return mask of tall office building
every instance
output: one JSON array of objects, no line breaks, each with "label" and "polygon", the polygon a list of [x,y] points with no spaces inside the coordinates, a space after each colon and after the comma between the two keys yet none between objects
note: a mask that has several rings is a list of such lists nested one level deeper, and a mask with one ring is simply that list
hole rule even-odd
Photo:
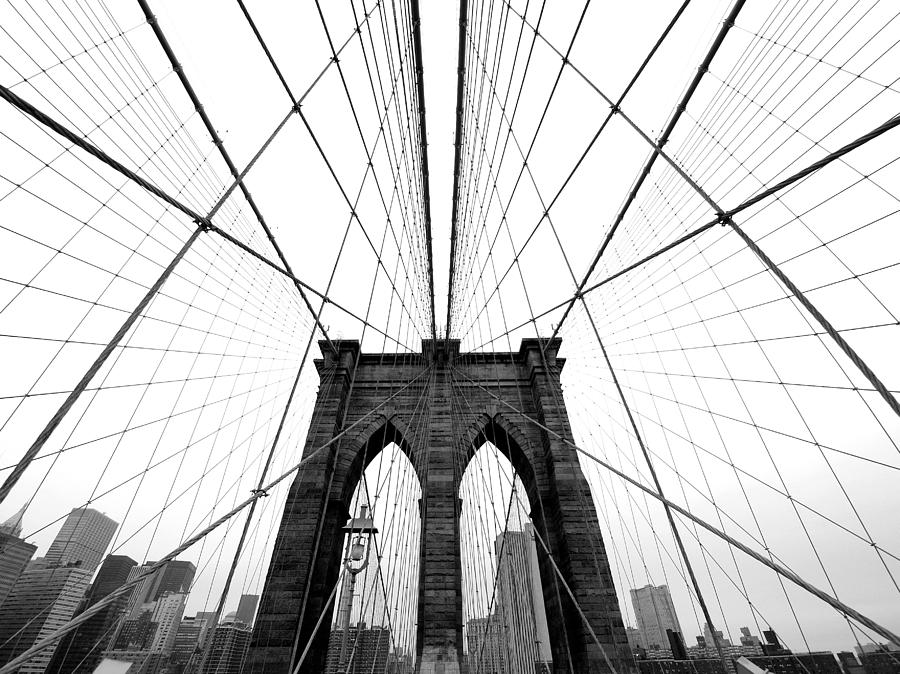
[{"label": "tall office building", "polygon": [[530,674],[541,669],[541,664],[552,662],[547,622],[532,525],[527,524],[524,531],[508,531],[498,536],[494,543],[498,561],[496,615],[502,621],[510,648],[509,674]]},{"label": "tall office building", "polygon": [[196,612],[195,619],[202,622],[203,627],[200,636],[200,642],[202,646],[215,627],[217,617],[215,611]]},{"label": "tall office building", "polygon": [[391,643],[391,632],[388,627],[378,626],[367,627],[365,621],[349,628],[347,636],[346,661],[342,664],[340,660],[344,631],[340,629],[331,630],[327,655],[325,674],[386,674]]},{"label": "tall office building", "polygon": [[655,586],[649,584],[642,588],[630,590],[633,605],[641,638],[641,645],[648,650],[669,647],[669,641],[666,633],[667,629],[681,633],[681,629],[667,585]]},{"label": "tall office building", "polygon": [[[107,657],[140,663],[141,671],[147,674],[151,674],[158,669],[167,667],[181,623],[186,600],[196,569],[193,563],[186,561],[169,561],[153,573],[137,583],[128,597],[123,619],[112,642],[112,648],[104,652]],[[128,580],[133,581],[147,573],[155,566],[156,562],[149,561],[130,570]]]},{"label": "tall office building", "polygon": [[732,646],[731,641],[724,637],[722,630],[717,630],[713,633],[708,624],[709,623],[704,623],[703,628],[704,638],[708,646],[715,648],[715,643],[714,636],[718,640],[720,645],[724,647]]},{"label": "tall office building", "polygon": [[75,508],[71,512],[44,557],[50,566],[65,566],[80,562],[81,567],[93,573],[100,564],[118,525],[115,521],[96,510],[89,508]]},{"label": "tall office building", "polygon": [[259,600],[259,595],[254,595],[246,594],[241,596],[235,616],[236,620],[240,621],[249,626],[252,626],[254,617]]},{"label": "tall office building", "polygon": [[638,648],[642,647],[641,636],[640,632],[637,628],[630,626],[626,626],[625,630],[626,634],[626,637],[629,647],[632,651]]},{"label": "tall office building", "polygon": [[8,532],[13,529],[6,529],[4,525],[0,530],[0,605],[2,605],[7,596],[36,550],[36,546],[28,543],[14,534]]},{"label": "tall office building", "polygon": [[[62,626],[72,618],[88,587],[92,572],[76,566],[66,567],[49,566],[43,558],[30,563],[20,576],[4,602],[0,626],[0,664],[7,663]],[[55,648],[51,647],[38,654],[18,670],[23,674],[44,674],[54,654]]]},{"label": "tall office building", "polygon": [[183,617],[176,632],[174,641],[170,652],[167,666],[169,674],[183,674],[189,671],[194,671],[199,666],[207,630],[208,620],[199,614],[195,616],[187,616]]},{"label": "tall office building", "polygon": [[[182,594],[188,594],[197,567],[192,563],[187,561],[174,560],[169,562],[154,574],[139,582],[131,593],[128,603],[128,617],[134,617],[143,610],[143,605],[154,602],[165,593]],[[130,581],[147,572],[157,562],[149,561],[142,565],[134,567],[131,571],[128,580]]]},{"label": "tall office building", "polygon": [[509,658],[505,632],[502,623],[496,614],[481,618],[472,618],[466,624],[467,660],[470,672],[478,672],[482,674],[507,674],[506,662]]},{"label": "tall office building", "polygon": [[[103,650],[108,647],[116,621],[123,615],[127,601],[127,596],[122,596],[93,616],[75,630],[62,638],[51,662],[47,670],[48,674],[68,674],[93,672],[101,659]],[[78,612],[83,612],[120,587],[126,582],[129,572],[137,563],[127,556],[117,555],[109,555],[105,559]]]},{"label": "tall office building", "polygon": [[249,647],[252,630],[237,623],[217,625],[211,637],[212,641],[206,660],[198,674],[240,674]]},{"label": "tall office building", "polygon": [[154,586],[153,599],[157,599],[167,592],[174,593],[187,594],[190,590],[196,570],[196,566],[190,561],[172,560],[165,565],[157,583]]},{"label": "tall office building", "polygon": [[183,614],[186,598],[184,594],[167,593],[156,600],[152,616],[152,621],[156,626],[154,635],[150,645],[151,652],[163,653],[169,651],[173,646],[178,627]]},{"label": "tall office building", "polygon": [[[78,609],[93,576],[119,524],[94,509],[74,509],[69,515],[52,543],[45,557],[31,562],[15,583],[3,605],[3,619],[0,624],[0,663],[5,663],[14,658],[70,620]],[[24,674],[44,674],[54,655],[56,647],[46,648],[18,670]]]}]

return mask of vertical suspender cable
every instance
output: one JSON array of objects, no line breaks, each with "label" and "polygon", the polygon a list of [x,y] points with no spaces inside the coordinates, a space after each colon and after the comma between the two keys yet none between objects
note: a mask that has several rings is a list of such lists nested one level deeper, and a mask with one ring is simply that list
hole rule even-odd
[{"label": "vertical suspender cable", "polygon": [[454,176],[452,197],[451,242],[449,272],[449,282],[447,300],[447,314],[445,339],[449,339],[451,327],[451,316],[453,301],[455,262],[457,243],[458,207],[461,171],[463,120],[463,102],[465,83],[465,39],[467,27],[468,0],[460,0],[458,51],[457,86],[457,98],[454,147]]},{"label": "vertical suspender cable", "polygon": [[427,254],[429,295],[431,316],[432,339],[437,339],[435,312],[433,257],[428,156],[427,151],[427,139],[421,33],[420,27],[421,23],[419,4],[419,0],[411,0],[411,11],[413,46],[415,61],[415,68],[420,136],[420,168],[424,193],[423,198],[424,219]]},{"label": "vertical suspender cable", "polygon": [[662,147],[666,144],[715,56],[744,5],[746,0],[737,0],[725,20],[687,89],[675,109],[665,129],[659,137],[654,150],[645,164],[597,253],[577,289],[576,296],[572,298],[552,334],[551,339],[557,336],[563,324],[617,230],[654,165]]},{"label": "vertical suspender cable", "polygon": [[[265,234],[286,270],[293,274],[291,267],[251,195],[217,132],[176,57],[156,18],[146,0],[138,0],[140,7],[174,70],[226,165],[239,186],[243,195],[261,226]],[[308,309],[315,319],[317,326],[324,336],[331,352],[338,353],[302,287],[294,283]]]}]

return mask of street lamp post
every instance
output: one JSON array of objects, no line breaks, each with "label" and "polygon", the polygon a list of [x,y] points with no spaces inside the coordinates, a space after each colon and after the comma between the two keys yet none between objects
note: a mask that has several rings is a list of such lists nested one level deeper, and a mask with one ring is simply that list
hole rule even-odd
[{"label": "street lamp post", "polygon": [[361,504],[358,517],[351,518],[343,530],[350,538],[344,563],[345,573],[342,597],[342,640],[339,660],[341,671],[345,669],[347,662],[350,623],[356,576],[368,566],[370,545],[372,536],[377,532],[372,519],[367,514],[368,506]]}]

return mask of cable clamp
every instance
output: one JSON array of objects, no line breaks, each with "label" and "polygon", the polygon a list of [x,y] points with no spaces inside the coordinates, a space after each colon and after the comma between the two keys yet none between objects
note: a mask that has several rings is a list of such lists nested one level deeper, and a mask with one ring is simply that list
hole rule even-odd
[{"label": "cable clamp", "polygon": [[732,217],[726,213],[722,212],[717,213],[716,222],[722,226],[734,224],[733,223]]},{"label": "cable clamp", "polygon": [[251,494],[256,497],[268,497],[269,495],[268,491],[264,489],[252,489]]},{"label": "cable clamp", "polygon": [[617,104],[611,104],[610,107],[612,114],[617,114],[621,112],[621,107]]}]

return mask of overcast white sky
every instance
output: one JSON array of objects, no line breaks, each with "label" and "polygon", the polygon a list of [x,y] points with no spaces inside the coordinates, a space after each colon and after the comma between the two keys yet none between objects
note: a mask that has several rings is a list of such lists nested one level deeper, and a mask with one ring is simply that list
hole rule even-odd
[{"label": "overcast white sky", "polygon": [[[900,626],[900,534],[896,528],[899,421],[858,372],[730,231],[718,228],[589,295],[587,303],[669,497],[758,550],[765,547],[812,582],[895,630]],[[45,549],[67,511],[89,499],[123,524],[115,545],[138,560],[157,557],[243,499],[256,481],[310,331],[311,319],[290,283],[206,233],[141,321],[93,385],[41,453],[71,450],[35,463],[0,511],[2,518],[33,496],[24,532]],[[15,462],[190,231],[191,225],[89,158],[70,152],[4,102],[0,107],[0,195],[2,463]],[[837,0],[833,5],[749,0],[668,145],[672,157],[726,209],[876,126],[900,111],[897,8],[890,2]],[[476,198],[485,210],[467,221],[459,302],[452,330],[466,349],[514,350],[536,327],[504,332],[572,296],[645,160],[649,146],[619,117],[614,118],[545,222],[542,214],[609,108],[577,72],[566,69],[504,223],[496,194],[507,200],[523,163],[514,142],[490,172],[483,154]],[[204,214],[230,180],[136,2],[80,3],[68,7],[2,0],[0,81]],[[893,391],[900,389],[898,337],[897,131],[893,131],[781,196],[744,213],[738,220],[810,296]],[[355,221],[303,123],[294,114],[248,175],[246,182],[297,276],[415,351],[429,330],[416,247],[395,243],[374,181],[365,180]],[[291,106],[235,2],[155,0],[151,5],[236,165],[243,169]],[[798,589],[783,590],[774,575],[713,539],[684,524],[686,542],[720,627],[774,627],[792,648],[849,648],[856,642],[843,617]],[[635,622],[626,590],[649,583],[669,583],[688,640],[701,629],[660,507],[585,458],[627,622]],[[458,6],[449,2],[422,2],[422,20],[437,324],[446,319],[456,88]],[[586,452],[652,484],[584,308],[579,305],[561,331],[568,360],[562,379],[575,437]],[[591,4],[570,59],[597,88],[616,98],[678,6],[663,1]],[[695,0],[622,107],[651,138],[657,138],[731,4],[723,0]],[[593,276],[593,284],[710,219],[710,207],[660,160]],[[247,3],[296,96],[303,94],[332,56],[314,3]],[[304,99],[303,112],[352,201],[367,164],[339,75],[332,66]],[[526,150],[559,69],[559,57],[538,39],[513,129]],[[260,590],[286,490],[285,482],[264,504],[233,593]],[[202,568],[189,610],[213,605],[242,521],[186,554]],[[317,382],[308,366],[270,473],[277,476],[299,459]],[[359,47],[353,42],[340,58],[366,140],[371,146],[379,127]],[[234,196],[217,217],[219,225],[270,257],[274,254],[241,197]],[[322,318],[333,337],[361,339],[369,352],[399,348],[332,306]],[[549,3],[540,30],[554,46],[565,49],[581,10],[580,3]],[[367,3],[321,3],[335,45],[347,39]],[[519,21],[510,13],[498,86],[520,81],[524,52],[511,62]],[[387,200],[393,187],[382,142],[373,161]],[[481,111],[495,107],[485,138],[507,130],[488,88]],[[561,318],[559,309],[536,322],[545,336]],[[403,197],[388,207],[399,236]],[[514,3],[534,23],[541,3]],[[754,618],[741,594],[745,588],[761,615]],[[482,37],[481,58],[500,42]],[[143,128],[140,119],[174,120]],[[380,270],[373,253],[384,239]]]}]

